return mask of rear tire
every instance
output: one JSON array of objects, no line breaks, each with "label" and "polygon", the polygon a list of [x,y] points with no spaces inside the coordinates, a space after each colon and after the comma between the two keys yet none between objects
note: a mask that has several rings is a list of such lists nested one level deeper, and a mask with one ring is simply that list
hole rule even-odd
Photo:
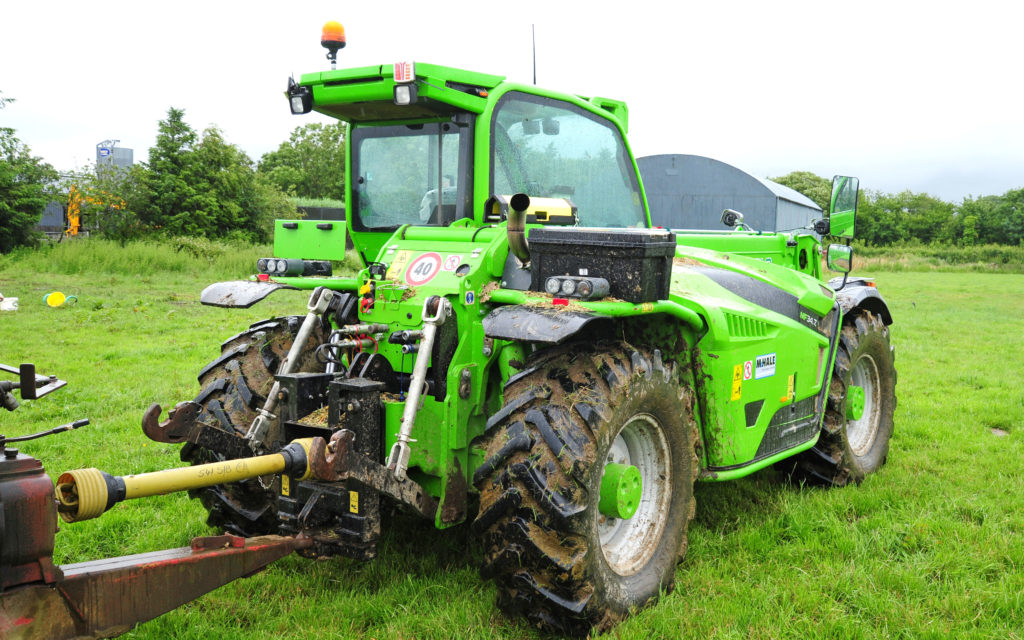
[{"label": "rear tire", "polygon": [[[896,372],[894,365],[894,351],[890,344],[888,328],[880,318],[869,311],[863,310],[851,317],[844,319],[836,361],[831,381],[823,429],[816,446],[783,464],[794,481],[825,486],[845,486],[851,482],[859,484],[867,474],[875,472],[886,462],[894,424]],[[864,389],[864,409],[859,419],[847,418],[848,390],[852,385]]]},{"label": "rear tire", "polygon": [[[244,436],[266,399],[281,361],[287,354],[305,316],[290,316],[271,319],[253,324],[248,330],[224,342],[221,348],[221,356],[202,369],[198,377],[202,389],[194,401],[203,407],[199,421],[240,437]],[[191,492],[192,497],[198,497],[209,514],[207,523],[233,534],[248,537],[276,532],[278,523],[276,503],[278,481],[268,482],[256,478],[229,485],[219,485]],[[326,334],[318,323],[300,356],[296,371],[316,371],[324,367],[316,361],[314,352],[317,346],[326,341]],[[181,459],[194,465],[226,460],[222,454],[188,443],[181,451]],[[265,442],[270,450],[279,449],[281,436],[279,422],[275,419],[271,423]]]},{"label": "rear tire", "polygon": [[[672,363],[663,363],[659,351],[636,350],[620,342],[593,346],[569,345],[543,356],[505,386],[505,406],[487,422],[487,458],[474,475],[474,484],[481,492],[479,513],[473,527],[483,534],[485,550],[481,574],[496,581],[499,607],[510,615],[522,615],[544,630],[577,635],[608,628],[672,588],[676,564],[686,553],[688,523],[694,514],[693,485],[698,470],[692,390],[681,384]],[[630,519],[608,518],[598,510],[602,477],[609,461],[638,467],[643,482],[640,505]]]}]

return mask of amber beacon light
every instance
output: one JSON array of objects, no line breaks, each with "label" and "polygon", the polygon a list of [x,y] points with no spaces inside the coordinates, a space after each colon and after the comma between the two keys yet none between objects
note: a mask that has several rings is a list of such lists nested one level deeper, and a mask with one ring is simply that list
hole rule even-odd
[{"label": "amber beacon light", "polygon": [[331,69],[336,69],[336,58],[338,50],[345,47],[346,43],[344,28],[342,24],[336,21],[329,21],[322,27],[321,43],[323,47],[328,49],[327,58],[331,63]]}]

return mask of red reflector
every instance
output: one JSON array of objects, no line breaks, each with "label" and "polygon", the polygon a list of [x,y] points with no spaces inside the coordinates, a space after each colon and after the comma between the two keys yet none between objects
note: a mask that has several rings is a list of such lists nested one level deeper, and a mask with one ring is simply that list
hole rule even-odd
[{"label": "red reflector", "polygon": [[397,83],[408,83],[415,80],[415,64],[412,62],[399,62],[394,64],[394,81]]},{"label": "red reflector", "polygon": [[553,305],[558,306],[568,306],[568,299],[562,298],[554,298],[552,301]]},{"label": "red reflector", "polygon": [[267,274],[258,274],[257,276],[257,280],[262,282],[266,282],[269,281],[269,275]]}]

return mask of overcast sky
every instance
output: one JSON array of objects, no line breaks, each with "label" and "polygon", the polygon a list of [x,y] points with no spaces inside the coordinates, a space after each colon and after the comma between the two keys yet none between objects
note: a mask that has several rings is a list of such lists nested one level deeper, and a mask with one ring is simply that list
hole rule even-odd
[{"label": "overcast sky", "polygon": [[344,24],[349,45],[339,53],[339,67],[412,60],[463,67],[526,82],[532,81],[530,24],[536,25],[538,85],[548,88],[627,100],[630,109],[629,136],[634,154],[689,153],[713,157],[765,178],[805,169],[826,177],[839,173],[859,175],[863,189],[924,191],[952,201],[1024,187],[1024,85],[1021,81],[1023,3],[980,1],[951,3],[886,1],[830,2],[569,2],[522,0],[510,2],[194,2],[53,1],[5,2],[0,17],[0,93],[18,100],[0,112],[0,125],[12,127],[33,152],[63,171],[92,163],[97,142],[114,137],[144,162],[168,107],[184,108],[187,122],[199,131],[213,123],[255,160],[287,138],[291,129],[321,116],[291,116],[283,93],[288,76],[329,68],[319,41],[321,24],[334,18]]}]

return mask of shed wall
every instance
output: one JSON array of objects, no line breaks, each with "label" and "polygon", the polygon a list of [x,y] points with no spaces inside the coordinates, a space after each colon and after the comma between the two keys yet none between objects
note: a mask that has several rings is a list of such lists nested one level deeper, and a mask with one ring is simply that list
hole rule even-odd
[{"label": "shed wall", "polygon": [[812,209],[802,205],[781,199],[778,200],[777,221],[777,227],[773,230],[782,231],[787,231],[804,227],[810,225],[813,219],[821,216],[820,210]]},{"label": "shed wall", "polygon": [[654,225],[668,228],[722,230],[721,215],[724,209],[733,209],[743,213],[745,223],[757,230],[788,230],[806,226],[822,213],[808,200],[806,205],[792,200],[807,198],[770,181],[761,180],[733,166],[707,157],[683,154],[668,154],[638,158],[637,162],[643,180]]},{"label": "shed wall", "polygon": [[679,154],[642,157],[637,160],[646,191],[653,225],[671,228],[720,230],[724,228],[720,221],[723,209],[730,208],[743,212],[746,223],[755,228],[773,229],[775,225],[775,195],[751,176],[729,165],[707,157]]}]

